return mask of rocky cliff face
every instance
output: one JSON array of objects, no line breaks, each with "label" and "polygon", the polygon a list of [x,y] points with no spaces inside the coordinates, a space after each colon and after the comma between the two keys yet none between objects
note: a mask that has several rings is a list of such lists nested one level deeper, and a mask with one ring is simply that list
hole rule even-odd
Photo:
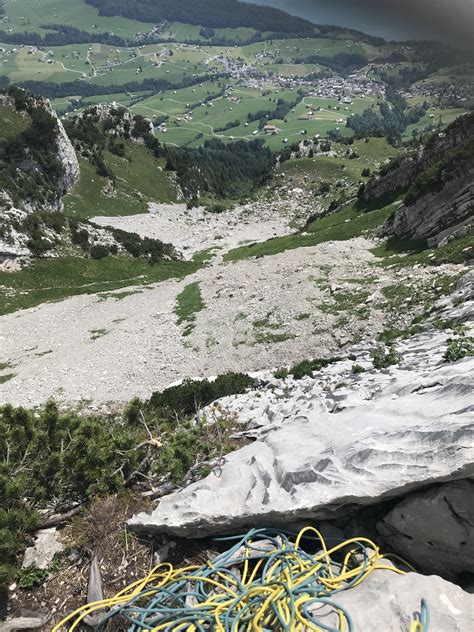
[{"label": "rocky cliff face", "polygon": [[443,132],[436,134],[428,140],[424,148],[382,169],[381,174],[369,181],[359,195],[362,204],[370,204],[400,195],[404,202],[400,207],[381,229],[380,236],[425,240],[430,248],[445,245],[448,240],[465,235],[470,231],[474,222],[474,156],[472,150],[474,139],[474,114],[461,117]]},{"label": "rocky cliff face", "polygon": [[[73,185],[79,177],[79,165],[75,151],[67,135],[63,125],[52,108],[50,101],[13,87],[8,93],[0,94],[0,105],[11,110],[11,116],[22,121],[19,131],[13,135],[6,130],[4,142],[0,146],[0,162],[4,168],[5,175],[0,181],[0,188],[12,201],[14,206],[27,212],[34,210],[62,210],[62,197]],[[34,180],[33,186],[28,182],[33,176]]]},{"label": "rocky cliff face", "polygon": [[19,258],[29,257],[31,249],[28,245],[32,237],[21,228],[30,214],[35,213],[62,211],[64,194],[72,187],[79,177],[79,165],[76,154],[62,123],[53,110],[49,101],[16,88],[10,88],[8,92],[0,95],[0,104],[7,113],[0,123],[0,173],[0,264],[8,269],[15,269]]},{"label": "rocky cliff face", "polygon": [[58,146],[58,159],[63,167],[63,176],[59,179],[58,186],[59,192],[63,194],[70,190],[70,189],[78,179],[80,174],[80,169],[78,160],[74,149],[61,121],[57,118],[58,130],[58,138],[57,142]]},{"label": "rocky cliff face", "polygon": [[400,238],[426,240],[429,247],[444,246],[450,239],[464,236],[470,232],[474,224],[474,169],[470,169],[464,176],[447,183],[439,193],[426,195],[420,198],[415,204],[408,206],[404,203],[385,224],[379,233],[383,236],[390,236],[394,235]]}]

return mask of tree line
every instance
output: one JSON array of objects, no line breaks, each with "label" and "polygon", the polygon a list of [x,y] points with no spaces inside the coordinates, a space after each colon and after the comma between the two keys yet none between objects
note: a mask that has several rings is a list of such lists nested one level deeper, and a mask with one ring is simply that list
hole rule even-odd
[{"label": "tree line", "polygon": [[181,22],[213,28],[225,28],[252,27],[257,30],[304,34],[310,33],[314,31],[312,23],[302,18],[292,16],[285,12],[274,8],[238,2],[237,0],[181,0],[177,2],[173,0],[86,0],[86,2],[99,10],[100,15],[107,16],[119,15],[131,19],[147,22],[157,23],[164,20],[172,22]]},{"label": "tree line", "polygon": [[39,47],[46,46],[60,46],[72,44],[97,43],[118,47],[124,47],[128,45],[126,40],[120,36],[111,33],[103,32],[88,32],[69,25],[45,24],[41,27],[53,31],[42,35],[35,32],[28,32],[28,31],[12,33],[4,30],[0,30],[0,41],[7,44],[33,46]]},{"label": "tree line", "polygon": [[[176,90],[192,86],[207,81],[216,82],[228,76],[226,73],[215,73],[191,77],[185,77],[179,82],[172,82],[166,79],[156,78],[147,78],[141,82],[135,81],[105,86],[93,84],[86,81],[80,80],[69,82],[59,83],[30,80],[15,83],[15,85],[35,94],[47,97],[51,99],[73,96],[86,97],[131,92],[129,93],[151,91],[158,92],[171,89]],[[0,90],[6,90],[10,84],[10,79],[5,76],[0,76]]]}]

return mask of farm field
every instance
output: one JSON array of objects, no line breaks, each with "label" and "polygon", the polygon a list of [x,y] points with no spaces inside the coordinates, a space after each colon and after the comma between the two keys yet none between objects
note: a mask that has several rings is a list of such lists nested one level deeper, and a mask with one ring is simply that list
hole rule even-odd
[{"label": "farm field", "polygon": [[9,20],[7,25],[14,32],[22,32],[27,31],[41,33],[48,32],[43,28],[45,24],[61,24],[70,25],[88,32],[101,31],[107,32],[112,31],[124,37],[131,37],[144,30],[144,23],[119,17],[101,17],[95,8],[87,4],[82,0],[5,0],[5,13]]},{"label": "farm field", "polygon": [[[83,0],[5,0],[5,17],[0,27],[12,35],[30,32],[44,36],[54,31],[44,27],[54,25],[72,26],[90,33],[90,42],[57,46],[0,44],[0,75],[6,80],[48,95],[59,115],[67,115],[95,103],[117,103],[152,120],[159,140],[168,144],[198,146],[208,139],[217,138],[227,142],[238,139],[264,138],[271,150],[279,150],[306,137],[325,136],[335,129],[348,138],[354,133],[347,125],[348,118],[372,108],[377,115],[384,99],[383,76],[396,82],[402,79],[404,72],[421,72],[424,64],[416,59],[416,52],[390,43],[379,45],[356,39],[353,32],[313,38],[271,38],[271,33],[261,33],[261,41],[249,43],[257,32],[252,28],[218,28],[206,31],[199,26],[174,22],[161,24],[152,37],[142,44],[135,37],[148,32],[155,25],[118,17],[103,17]],[[438,124],[444,127],[465,111],[462,105],[450,107],[439,96],[446,93],[445,82],[458,82],[462,89],[468,82],[465,65],[441,68],[413,86],[407,103],[412,107],[429,101],[431,107],[416,123],[408,126],[403,133],[405,140]],[[112,33],[123,38],[128,45],[115,45],[97,43],[97,33]],[[263,131],[264,123],[277,127],[275,135]],[[388,63],[382,61],[404,54],[405,60]],[[345,72],[344,63],[355,65]]]}]

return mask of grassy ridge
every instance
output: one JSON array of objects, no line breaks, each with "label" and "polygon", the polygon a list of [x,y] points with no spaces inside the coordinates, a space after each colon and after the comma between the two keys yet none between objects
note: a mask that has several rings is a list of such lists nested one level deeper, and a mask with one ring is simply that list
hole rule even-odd
[{"label": "grassy ridge", "polygon": [[101,215],[112,216],[121,215],[129,215],[146,212],[148,203],[152,201],[167,203],[176,201],[176,190],[167,173],[162,170],[162,162],[155,159],[145,147],[131,143],[126,143],[126,155],[130,160],[114,155],[108,151],[104,151],[104,159],[116,177],[116,195],[112,196],[103,190],[108,180],[96,174],[96,168],[85,160],[81,160],[81,177],[71,193],[64,198],[66,215],[83,219]]},{"label": "grassy ridge", "polygon": [[394,210],[394,204],[368,213],[362,213],[352,206],[347,207],[337,212],[312,222],[307,228],[305,232],[276,238],[260,243],[240,247],[232,250],[224,256],[224,260],[231,261],[236,261],[256,256],[257,257],[272,255],[296,248],[311,246],[330,241],[344,241],[361,235],[366,232],[373,231],[385,221]]},{"label": "grassy ridge", "polygon": [[46,302],[57,301],[76,295],[97,293],[137,285],[144,285],[163,281],[170,278],[182,278],[196,271],[200,266],[196,262],[180,261],[172,261],[151,265],[147,260],[122,257],[109,257],[99,260],[93,260],[76,257],[66,257],[61,259],[39,260],[20,271],[12,273],[0,272],[0,316],[21,309],[31,308]]}]

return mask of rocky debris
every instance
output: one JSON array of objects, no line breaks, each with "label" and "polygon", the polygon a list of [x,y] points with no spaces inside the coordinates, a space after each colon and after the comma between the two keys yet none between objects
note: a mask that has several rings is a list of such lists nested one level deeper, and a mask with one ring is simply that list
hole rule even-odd
[{"label": "rocky debris", "polygon": [[[429,629],[435,632],[471,632],[473,623],[474,595],[470,595],[459,587],[435,575],[425,576],[415,573],[399,575],[387,570],[376,570],[361,584],[349,590],[340,592],[337,596],[337,603],[350,614],[355,630],[366,632],[398,632],[409,629],[415,613],[420,613],[421,599],[425,600],[428,606],[430,620]],[[333,623],[334,629],[339,625],[336,618],[333,622],[328,619],[328,624]]]},{"label": "rocky debris", "polygon": [[[360,345],[350,349],[366,372],[353,374],[350,361],[337,362],[302,380],[272,378],[265,385],[265,375],[261,376],[261,389],[218,402],[222,410],[238,415],[252,427],[245,435],[254,438],[255,442],[229,455],[219,472],[162,499],[152,514],[138,514],[129,523],[131,530],[191,537],[241,530],[249,526],[283,525],[293,521],[341,519],[359,508],[412,494],[417,508],[422,504],[426,488],[450,481],[463,481],[474,475],[474,458],[471,379],[474,359],[469,357],[447,365],[443,358],[449,332],[433,330],[402,341],[395,346],[403,358],[399,365],[376,371],[370,363],[370,345]],[[448,576],[472,569],[472,559],[467,555],[454,558],[453,549],[469,533],[452,532],[452,545],[446,544],[446,523],[457,518],[446,516],[444,523],[432,519],[438,513],[433,507],[430,520],[427,508],[419,522],[419,534],[409,521],[403,523],[414,543],[429,539],[431,558],[440,560],[436,568]],[[451,483],[455,499],[449,505],[460,521],[472,519],[455,507],[469,498],[458,490],[467,490],[465,482]],[[388,531],[397,513],[396,506],[385,532],[396,548],[399,540]],[[473,302],[465,313],[464,319],[473,318]],[[443,317],[449,318],[453,306],[443,311]],[[467,291],[463,282],[457,294]]]},{"label": "rocky debris", "polygon": [[36,534],[34,546],[27,548],[23,559],[22,568],[27,568],[33,564],[40,569],[46,569],[51,563],[55,555],[63,551],[64,547],[59,540],[56,528],[42,529]]},{"label": "rocky debris", "polygon": [[390,511],[378,525],[378,530],[383,537],[385,542],[396,550],[404,557],[411,560],[420,570],[454,578],[461,572],[474,572],[474,483],[468,480],[451,482],[423,493],[416,493],[405,498]]},{"label": "rocky debris", "polygon": [[29,630],[44,629],[44,627],[48,621],[49,617],[45,615],[35,614],[31,614],[33,615],[19,617],[7,620],[0,624],[0,632],[13,632],[17,630]]},{"label": "rocky debris", "polygon": [[[415,292],[420,283],[435,284],[440,275],[460,273],[461,266],[430,267],[417,270],[416,278],[408,279],[407,271],[389,270],[375,279],[371,265],[376,259],[370,252],[373,242],[360,238],[345,242],[332,242],[285,252],[274,256],[229,263],[215,262],[183,280],[171,280],[145,287],[129,285],[126,289],[94,295],[83,295],[1,317],[3,361],[15,363],[15,376],[0,386],[0,400],[20,405],[40,405],[50,397],[74,406],[90,400],[92,408],[112,402],[128,402],[133,396],[146,397],[185,377],[214,375],[230,371],[250,372],[293,364],[304,359],[339,353],[340,339],[371,341],[385,327],[386,317],[376,301],[368,306],[361,317],[350,304],[346,311],[337,312],[328,289],[329,284],[342,285],[349,296],[372,292],[386,285],[404,283]],[[177,297],[188,284],[197,281],[206,307],[196,315],[195,329],[185,338],[174,311]],[[407,305],[397,316],[397,326],[405,327],[423,306]],[[107,330],[100,338],[91,341],[91,330]],[[351,375],[352,363],[347,363],[347,372]]]},{"label": "rocky debris", "polygon": [[149,204],[149,213],[122,217],[96,217],[91,220],[99,226],[109,226],[130,232],[134,232],[143,237],[157,238],[163,241],[172,243],[188,260],[197,252],[210,249],[217,251],[229,250],[245,243],[261,241],[293,232],[295,222],[304,223],[309,215],[314,212],[314,200],[310,207],[301,203],[301,196],[292,196],[291,201],[284,196],[268,201],[263,200],[237,206],[233,209],[218,213],[211,213],[201,206],[188,210],[185,204]]}]

